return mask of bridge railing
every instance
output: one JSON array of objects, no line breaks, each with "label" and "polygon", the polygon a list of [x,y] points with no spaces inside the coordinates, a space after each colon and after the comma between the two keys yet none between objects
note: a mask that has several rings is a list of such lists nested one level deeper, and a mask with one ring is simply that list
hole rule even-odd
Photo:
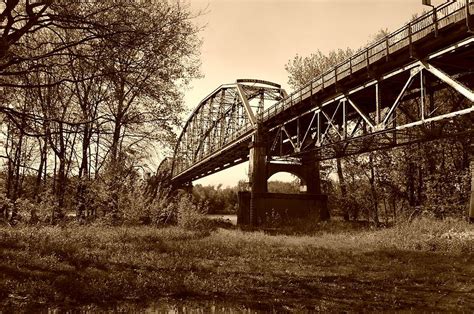
[{"label": "bridge railing", "polygon": [[459,12],[464,11],[467,4],[472,5],[474,0],[467,1],[461,0],[452,2],[448,2],[436,7],[431,11],[422,15],[416,19],[408,23],[396,31],[391,33],[384,38],[361,50],[341,63],[333,67],[284,99],[278,102],[271,107],[265,110],[260,118],[265,121],[297,103],[312,94],[315,93],[360,70],[368,67],[375,62],[397,51],[426,36],[431,33],[436,33],[441,29],[455,21],[451,18]]},{"label": "bridge railing", "polygon": [[[186,158],[175,162],[174,166],[172,169],[172,178],[188,170],[194,166],[210,158],[219,151],[219,149],[215,151],[211,150],[206,154],[201,156],[196,160],[190,160],[186,161]],[[246,135],[250,134],[254,131],[254,127],[250,121],[248,121],[238,129],[236,132],[232,132],[228,139],[228,143],[237,143],[242,139],[247,138]]]}]

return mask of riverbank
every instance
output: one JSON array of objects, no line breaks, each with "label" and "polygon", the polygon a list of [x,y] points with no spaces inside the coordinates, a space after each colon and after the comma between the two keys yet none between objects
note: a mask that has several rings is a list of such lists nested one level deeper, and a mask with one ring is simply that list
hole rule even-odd
[{"label": "riverbank", "polygon": [[461,222],[451,222],[423,219],[386,229],[338,230],[337,226],[322,225],[322,232],[313,236],[273,236],[258,232],[243,232],[235,229],[197,232],[177,228],[81,226],[0,228],[0,308],[11,309],[22,307],[55,307],[66,308],[89,305],[109,308],[121,303],[132,303],[136,306],[146,306],[160,299],[194,302],[221,302],[253,309],[334,310],[364,311],[369,310],[474,310],[474,226]]}]

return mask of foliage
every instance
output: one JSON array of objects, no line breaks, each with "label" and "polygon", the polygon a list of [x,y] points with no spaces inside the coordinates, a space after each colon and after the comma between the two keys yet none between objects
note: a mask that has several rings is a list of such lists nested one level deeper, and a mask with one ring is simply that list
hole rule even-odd
[{"label": "foliage", "polygon": [[196,202],[200,204],[205,204],[207,209],[207,214],[228,213],[236,213],[238,206],[238,187],[231,188],[227,187],[222,189],[222,185],[214,186],[209,185],[205,186],[198,184],[193,187],[193,196]]},{"label": "foliage", "polygon": [[296,179],[291,182],[285,182],[276,180],[274,181],[269,181],[268,184],[268,191],[272,193],[278,193],[295,194],[300,193],[300,179]]},{"label": "foliage", "polygon": [[0,36],[0,113],[3,150],[2,191],[14,205],[10,211],[3,211],[3,217],[8,220],[22,216],[26,202],[42,204],[49,210],[50,222],[56,223],[75,210],[80,219],[97,217],[98,213],[128,221],[136,221],[138,214],[124,211],[134,205],[137,211],[150,212],[148,201],[141,195],[142,179],[150,169],[147,164],[151,147],[164,147],[173,143],[176,129],[185,110],[182,98],[184,89],[192,78],[199,77],[199,32],[188,4],[177,1],[138,2],[134,1],[85,1],[71,4],[59,1],[9,1],[0,9],[2,32]]},{"label": "foliage", "polygon": [[176,197],[174,206],[175,206],[177,225],[189,230],[198,230],[203,224],[206,219],[205,214],[206,209],[203,205],[194,203],[191,195],[181,194]]},{"label": "foliage", "polygon": [[321,51],[318,50],[306,57],[304,57],[297,55],[285,65],[285,69],[289,74],[289,79],[288,84],[294,89],[300,88],[313,79],[317,77],[333,66],[351,56],[354,52],[348,48],[344,50],[341,49],[330,51],[328,55],[324,55]]}]

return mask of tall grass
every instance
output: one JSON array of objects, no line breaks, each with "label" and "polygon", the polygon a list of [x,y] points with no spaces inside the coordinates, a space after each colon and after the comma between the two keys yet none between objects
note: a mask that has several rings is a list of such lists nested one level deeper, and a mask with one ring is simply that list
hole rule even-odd
[{"label": "tall grass", "polygon": [[[179,298],[213,298],[217,296],[239,300],[246,298],[260,299],[279,294],[285,302],[301,302],[312,297],[310,284],[335,277],[358,283],[364,275],[373,280],[388,280],[400,285],[407,284],[396,278],[405,266],[417,269],[411,272],[426,288],[452,278],[462,279],[464,275],[448,267],[452,261],[441,263],[438,270],[422,265],[427,262],[423,254],[433,254],[461,262],[460,256],[474,256],[474,226],[461,221],[439,221],[422,218],[384,229],[347,228],[340,222],[326,222],[320,233],[310,236],[267,235],[263,231],[249,232],[233,229],[218,229],[208,232],[196,231],[177,226],[167,228],[123,226],[116,227],[95,225],[62,227],[58,226],[36,227],[0,228],[0,257],[2,261],[0,276],[0,291],[0,306],[11,294],[23,296],[29,300],[48,302],[99,303],[132,299],[151,300],[158,297],[171,296]],[[342,294],[343,284],[332,287]],[[377,272],[373,272],[364,265],[375,265]],[[398,264],[393,265],[392,256],[399,258]],[[328,291],[327,299],[337,292]],[[322,285],[318,293],[329,287]],[[411,260],[423,261],[412,265]]]}]

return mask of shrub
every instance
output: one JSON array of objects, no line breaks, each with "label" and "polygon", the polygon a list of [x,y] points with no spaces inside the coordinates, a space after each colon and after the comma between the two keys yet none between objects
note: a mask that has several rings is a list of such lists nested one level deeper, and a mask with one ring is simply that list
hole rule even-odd
[{"label": "shrub", "polygon": [[176,214],[177,222],[178,225],[186,229],[199,229],[203,228],[206,224],[207,219],[205,218],[206,207],[201,204],[194,204],[192,197],[193,196],[182,193],[176,197],[174,205]]},{"label": "shrub", "polygon": [[38,216],[37,211],[36,204],[34,204],[28,199],[17,199],[14,205],[16,209],[17,217],[14,218],[19,222],[21,221],[33,223],[37,223],[38,221]]},{"label": "shrub", "polygon": [[0,214],[4,217],[0,217],[6,219],[7,221],[9,217],[13,207],[13,203],[11,201],[4,193],[0,193]]}]

